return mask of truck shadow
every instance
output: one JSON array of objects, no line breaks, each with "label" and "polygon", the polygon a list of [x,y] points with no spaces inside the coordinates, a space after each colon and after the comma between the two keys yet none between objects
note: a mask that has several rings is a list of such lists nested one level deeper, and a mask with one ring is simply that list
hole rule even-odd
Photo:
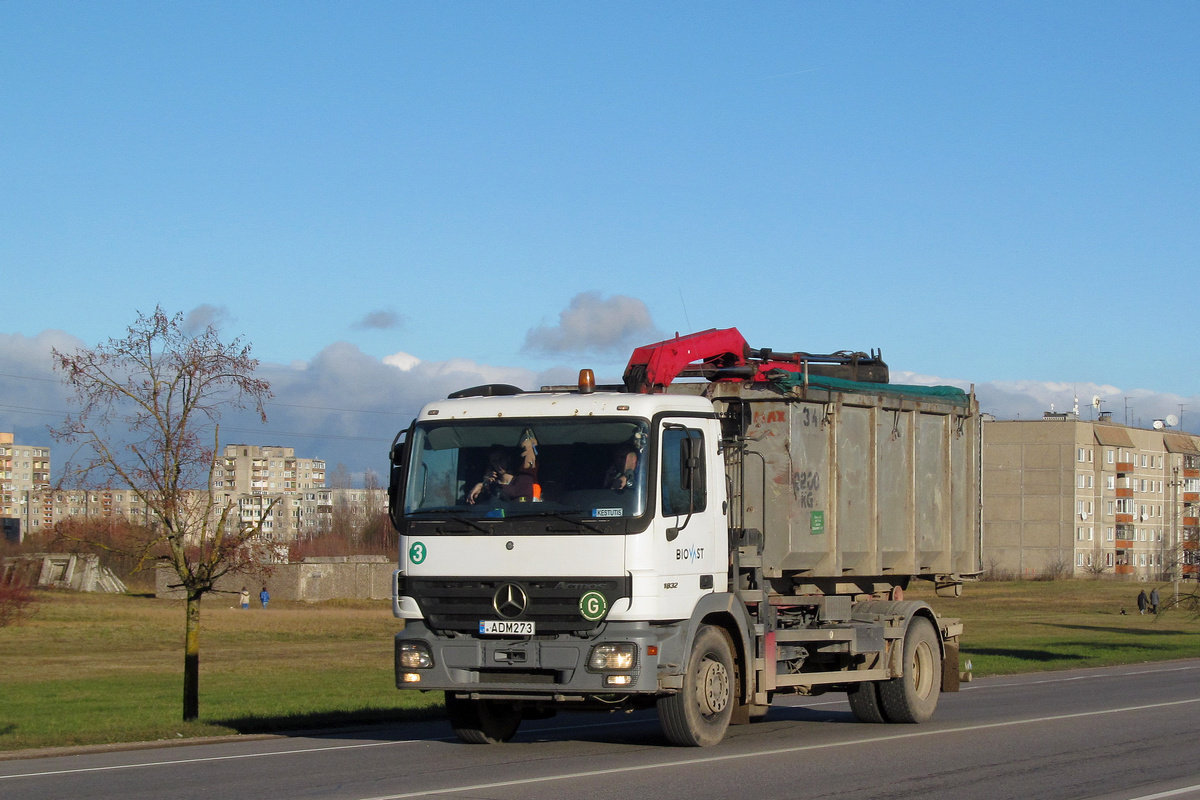
[{"label": "truck shadow", "polygon": [[[1195,631],[1176,629],[1170,629],[1158,627],[1141,629],[1137,628],[1079,625],[1056,623],[1044,623],[1033,623],[1045,627],[1050,627],[1071,630],[1085,631],[1091,633],[1109,633],[1121,635],[1128,635],[1138,637],[1156,637],[1195,634]],[[1145,620],[1154,621],[1153,615],[1146,615]]]},{"label": "truck shadow", "polygon": [[250,716],[210,720],[216,724],[226,726],[241,734],[313,735],[319,733],[343,734],[350,728],[378,727],[445,719],[445,712],[441,706],[419,709],[367,708],[349,712],[327,712],[271,716]]},{"label": "truck shadow", "polygon": [[[310,738],[329,742],[344,741],[443,741],[459,744],[441,707],[414,710],[370,709],[355,713],[291,715],[234,718],[212,721],[232,728],[241,734],[271,734],[283,737]],[[602,714],[566,713],[547,721],[526,721],[521,727],[512,744],[544,742],[572,742],[637,747],[660,747],[668,745],[653,710],[642,710],[627,715],[611,716]],[[849,711],[807,708],[798,706],[772,706],[765,718],[749,725],[730,726],[728,737],[773,731],[780,724],[787,726],[798,723],[858,723]]]},{"label": "truck shadow", "polygon": [[964,647],[961,651],[961,658],[988,656],[1016,659],[1022,661],[1040,663],[1058,661],[1064,661],[1085,660],[1083,656],[1067,654],[1045,650],[1006,648],[970,648]]}]

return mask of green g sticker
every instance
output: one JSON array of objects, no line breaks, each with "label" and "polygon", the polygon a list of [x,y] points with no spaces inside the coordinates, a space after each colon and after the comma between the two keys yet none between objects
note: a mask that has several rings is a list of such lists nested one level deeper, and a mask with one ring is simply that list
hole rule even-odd
[{"label": "green g sticker", "polygon": [[811,534],[816,535],[825,533],[825,516],[824,511],[812,511],[810,521],[810,530]]},{"label": "green g sticker", "polygon": [[423,542],[416,541],[411,544],[408,553],[410,561],[414,564],[420,565],[427,556],[427,549]]},{"label": "green g sticker", "polygon": [[607,603],[603,594],[595,591],[591,591],[582,596],[580,603],[580,611],[583,618],[589,621],[596,621],[602,618],[605,614],[607,610]]}]

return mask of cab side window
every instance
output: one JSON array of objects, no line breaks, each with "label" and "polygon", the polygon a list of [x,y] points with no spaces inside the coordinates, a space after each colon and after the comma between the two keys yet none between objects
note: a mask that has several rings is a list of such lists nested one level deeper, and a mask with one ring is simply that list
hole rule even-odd
[{"label": "cab side window", "polygon": [[707,499],[703,433],[699,430],[670,426],[664,428],[662,439],[661,490],[663,516],[675,516],[701,512],[706,508]]}]

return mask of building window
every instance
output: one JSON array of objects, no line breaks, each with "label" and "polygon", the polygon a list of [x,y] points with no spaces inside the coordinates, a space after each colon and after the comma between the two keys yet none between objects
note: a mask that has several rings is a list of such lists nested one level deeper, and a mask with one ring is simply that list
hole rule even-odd
[{"label": "building window", "polygon": [[1106,477],[1106,488],[1109,490],[1115,490],[1115,476],[1110,475]]}]

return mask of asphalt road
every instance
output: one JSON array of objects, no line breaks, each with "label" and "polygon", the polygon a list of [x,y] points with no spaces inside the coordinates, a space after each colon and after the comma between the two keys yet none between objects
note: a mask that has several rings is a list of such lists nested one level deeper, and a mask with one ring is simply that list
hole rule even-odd
[{"label": "asphalt road", "polygon": [[864,724],[854,721],[842,694],[796,699],[775,705],[764,722],[731,728],[725,741],[712,749],[676,748],[663,743],[654,715],[561,715],[553,720],[526,723],[512,744],[492,747],[460,745],[444,723],[415,724],[348,732],[0,761],[0,799],[160,800],[164,798],[373,800],[425,797],[541,800],[715,798],[929,798],[963,800],[1098,798],[1105,800],[1200,799],[1200,659],[1123,667],[976,680],[958,694],[943,695],[935,720],[921,726]]}]

